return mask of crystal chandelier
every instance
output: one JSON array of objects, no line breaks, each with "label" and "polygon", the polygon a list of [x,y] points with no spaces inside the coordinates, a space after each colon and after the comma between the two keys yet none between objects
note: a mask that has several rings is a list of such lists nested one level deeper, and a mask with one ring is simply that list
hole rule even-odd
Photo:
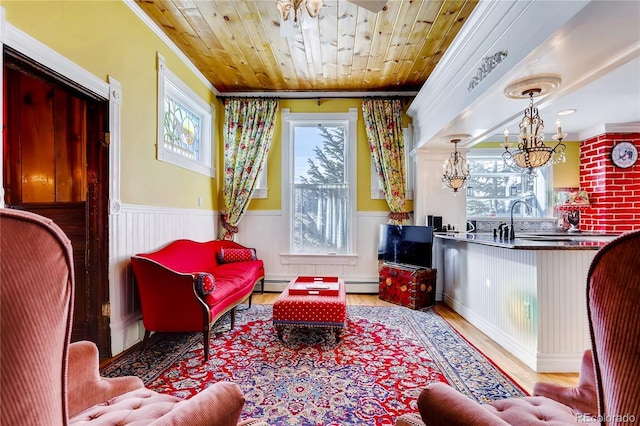
[{"label": "crystal chandelier", "polygon": [[458,139],[452,139],[451,141],[454,145],[454,151],[451,153],[449,158],[443,163],[443,177],[442,179],[443,185],[452,189],[455,195],[458,191],[458,190],[464,186],[469,175],[469,166],[467,161],[461,153],[457,149],[457,144],[462,140]]},{"label": "crystal chandelier", "polygon": [[277,6],[281,16],[281,21],[288,21],[292,16],[293,23],[293,27],[298,28],[304,11],[305,9],[309,16],[313,18],[317,17],[320,9],[323,5],[323,0],[276,0]]},{"label": "crystal chandelier", "polygon": [[523,117],[519,125],[519,131],[517,149],[513,152],[509,150],[510,146],[508,128],[504,132],[504,145],[505,151],[502,156],[505,162],[514,161],[517,166],[524,169],[529,169],[530,174],[534,169],[545,165],[550,162],[554,164],[560,161],[565,161],[565,156],[564,152],[566,147],[561,141],[568,135],[562,131],[559,117],[556,122],[557,132],[552,138],[558,141],[554,147],[547,146],[544,142],[544,124],[538,113],[538,109],[534,107],[533,98],[541,93],[542,89],[538,88],[530,88],[522,92],[522,97],[528,96],[530,100],[529,107],[525,109]]}]

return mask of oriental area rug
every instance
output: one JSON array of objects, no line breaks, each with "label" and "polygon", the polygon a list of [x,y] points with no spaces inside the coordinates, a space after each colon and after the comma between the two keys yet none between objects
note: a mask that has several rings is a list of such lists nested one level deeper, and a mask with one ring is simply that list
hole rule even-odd
[{"label": "oriental area rug", "polygon": [[242,417],[261,418],[274,425],[393,425],[396,418],[403,414],[417,411],[417,397],[426,384],[437,381],[444,382],[478,402],[526,395],[524,391],[494,364],[470,344],[438,314],[430,309],[416,311],[401,307],[379,307],[347,306],[347,327],[337,343],[334,334],[320,329],[292,329],[284,333],[284,343],[279,340],[271,322],[272,305],[243,305],[237,313],[235,328],[229,332],[229,318],[223,318],[212,333],[210,361],[203,363],[202,333],[180,334],[156,333],[145,351],[132,350],[101,369],[101,375],[108,377],[136,375],[153,391],[189,398],[216,381],[233,381],[241,387],[246,399]]}]

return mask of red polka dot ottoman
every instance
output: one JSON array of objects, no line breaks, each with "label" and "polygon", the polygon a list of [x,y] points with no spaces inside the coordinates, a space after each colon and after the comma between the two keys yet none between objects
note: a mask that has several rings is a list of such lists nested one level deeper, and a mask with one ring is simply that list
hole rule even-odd
[{"label": "red polka dot ottoman", "polygon": [[346,325],[346,294],[344,281],[336,277],[307,277],[301,276],[292,280],[287,287],[274,303],[273,308],[273,324],[278,334],[279,339],[283,341],[283,333],[286,327],[316,327],[327,328],[335,333],[336,342],[339,342],[341,333]]}]

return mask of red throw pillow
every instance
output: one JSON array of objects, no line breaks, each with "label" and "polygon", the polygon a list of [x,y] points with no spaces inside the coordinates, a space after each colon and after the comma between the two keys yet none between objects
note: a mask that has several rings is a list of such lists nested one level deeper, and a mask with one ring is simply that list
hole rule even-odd
[{"label": "red throw pillow", "polygon": [[200,296],[204,296],[210,294],[215,288],[215,279],[212,274],[206,273],[197,273],[193,274],[195,282],[196,291]]},{"label": "red throw pillow", "polygon": [[218,258],[220,264],[235,262],[249,261],[256,260],[257,258],[255,249],[251,248],[224,248],[219,251]]}]

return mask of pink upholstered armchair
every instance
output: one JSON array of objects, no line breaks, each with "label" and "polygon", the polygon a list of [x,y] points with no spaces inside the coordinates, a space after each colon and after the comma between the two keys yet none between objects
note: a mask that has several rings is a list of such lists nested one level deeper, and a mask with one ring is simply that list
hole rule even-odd
[{"label": "pink upholstered armchair", "polygon": [[403,416],[397,421],[399,425],[414,425],[425,424],[429,426],[522,425],[630,424],[640,421],[640,258],[640,230],[617,238],[599,251],[592,262],[587,279],[587,305],[592,344],[592,349],[585,352],[582,361],[579,383],[575,388],[543,383],[537,383],[534,387],[534,396],[500,400],[481,405],[461,394],[446,384],[438,383],[432,384],[422,391],[418,399],[419,417],[414,414]]},{"label": "pink upholstered armchair", "polygon": [[266,424],[255,420],[246,420],[238,423],[244,403],[242,392],[236,384],[220,381],[188,400],[157,393],[145,388],[138,377],[103,378],[99,376],[97,347],[91,342],[78,342],[70,344],[74,286],[71,248],[69,240],[52,221],[28,212],[0,208],[0,284],[1,288],[0,325],[0,422],[3,426],[20,425],[62,425],[82,423],[117,425],[251,425]]}]

